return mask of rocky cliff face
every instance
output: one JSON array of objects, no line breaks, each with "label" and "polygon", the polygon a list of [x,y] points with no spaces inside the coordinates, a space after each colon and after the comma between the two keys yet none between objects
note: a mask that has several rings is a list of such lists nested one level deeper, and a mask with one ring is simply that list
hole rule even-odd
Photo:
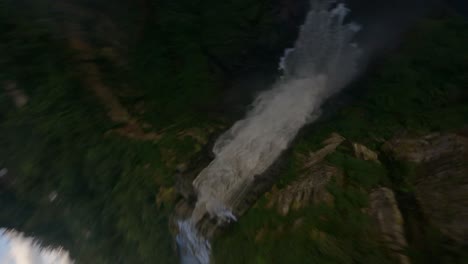
[{"label": "rocky cliff face", "polygon": [[334,133],[322,142],[322,148],[314,152],[310,152],[307,156],[303,157],[304,167],[303,165],[304,174],[298,179],[280,190],[274,187],[269,195],[269,201],[267,207],[272,209],[274,206],[281,215],[287,215],[291,209],[294,210],[302,209],[311,204],[325,203],[330,205],[333,204],[333,196],[328,192],[327,187],[330,181],[334,180],[341,183],[343,179],[343,172],[339,169],[324,162],[325,157],[334,152],[338,146],[342,144],[345,140],[341,135]]},{"label": "rocky cliff face", "polygon": [[281,215],[287,215],[290,210],[296,210],[304,208],[311,204],[325,203],[331,205],[333,204],[333,196],[328,192],[327,187],[328,183],[333,179],[341,182],[343,176],[342,172],[338,168],[322,163],[310,167],[306,174],[296,181],[281,190],[274,188],[271,193],[271,197],[267,206],[269,208],[275,207]]},{"label": "rocky cliff face", "polygon": [[468,138],[465,130],[458,133],[440,134],[433,134],[420,138],[411,137],[397,138],[385,143],[384,150],[397,160],[414,163],[415,168],[413,183],[415,190],[415,195],[424,215],[432,225],[436,227],[445,235],[458,242],[466,244],[468,243],[468,202]]},{"label": "rocky cliff face", "polygon": [[[364,236],[366,240],[381,245],[387,255],[389,263],[421,263],[410,252],[417,251],[427,253],[433,248],[421,248],[419,244],[427,244],[427,241],[415,241],[428,239],[434,244],[444,244],[447,237],[457,246],[467,243],[467,212],[468,140],[466,130],[455,133],[443,133],[420,136],[399,135],[384,143],[376,151],[363,144],[354,142],[334,133],[323,141],[320,148],[300,156],[300,175],[294,180],[284,186],[276,184],[265,194],[266,202],[255,205],[288,219],[291,229],[285,228],[285,223],[275,225],[270,223],[256,230],[255,242],[260,244],[272,237],[280,236],[285,240],[287,235],[296,236],[297,230],[308,230],[315,241],[323,241],[318,238],[329,237],[332,245],[338,245],[343,238],[317,228],[305,215],[317,206],[336,213],[343,208],[342,201],[333,188],[344,190],[351,188],[364,194],[368,201],[367,205],[351,209],[360,211],[370,219],[370,225],[365,228],[369,234]],[[408,219],[406,200],[400,198],[403,186],[393,178],[392,171],[402,162],[407,163],[412,169],[397,176],[404,179],[406,191],[416,198],[416,210],[422,212],[424,218]],[[388,179],[367,188],[350,178],[365,174],[371,178],[381,177],[365,166],[377,167],[386,172]],[[435,227],[443,235],[442,239],[429,237],[425,234],[414,237],[412,225],[418,225],[425,233]],[[342,158],[349,160],[340,165],[329,157]],[[344,224],[354,221],[346,212]],[[314,218],[328,219],[318,213]],[[360,170],[349,170],[353,166],[358,169],[362,166]],[[347,201],[351,198],[345,197]]]},{"label": "rocky cliff face", "polygon": [[398,263],[405,264],[410,264],[410,259],[402,253],[408,246],[405,236],[404,229],[404,221],[393,191],[390,189],[384,187],[373,190],[369,195],[370,205],[370,215],[375,219],[383,241],[390,250]]}]

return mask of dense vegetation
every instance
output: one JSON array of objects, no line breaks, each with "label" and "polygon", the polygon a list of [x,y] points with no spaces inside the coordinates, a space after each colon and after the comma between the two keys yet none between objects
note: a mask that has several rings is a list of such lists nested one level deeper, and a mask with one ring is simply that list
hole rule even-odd
[{"label": "dense vegetation", "polygon": [[[332,132],[337,132],[348,139],[359,142],[378,150],[385,141],[398,134],[406,133],[421,135],[433,132],[456,130],[468,125],[468,76],[466,72],[468,65],[468,30],[466,21],[456,18],[434,17],[421,22],[409,32],[398,50],[387,53],[385,59],[376,64],[366,77],[354,84],[351,90],[345,92],[356,99],[332,116],[306,128],[304,135],[295,145],[294,154],[289,157],[289,163],[277,185],[284,186],[301,175],[300,156],[318,148],[321,142]],[[373,188],[380,186],[390,187],[403,197],[412,197],[411,164],[377,164],[355,158],[349,148],[341,147],[326,159],[329,163],[345,171],[346,185],[337,187],[336,183],[330,184],[329,189],[336,199],[334,205],[315,205],[282,217],[273,209],[265,208],[268,193],[235,225],[217,239],[214,249],[217,263],[389,263],[394,263],[379,243],[375,235],[376,228],[362,209],[368,206],[367,193]],[[418,234],[417,241],[410,241],[408,252],[414,263],[466,263],[468,256],[463,248],[452,245],[438,232],[424,223],[418,222],[425,230],[423,234]],[[415,208],[409,203],[404,206],[410,212],[404,217],[415,218]],[[303,222],[298,229],[294,227],[299,218]],[[405,219],[409,222],[421,221],[421,219]],[[340,102],[339,97],[329,103]]]},{"label": "dense vegetation", "polygon": [[[175,168],[199,152],[212,133],[218,133],[225,123],[211,108],[217,108],[216,103],[227,84],[248,67],[271,67],[269,63],[295,32],[287,32],[276,14],[279,5],[265,1],[206,1],[198,3],[191,1],[141,1],[142,6],[124,1],[114,1],[110,7],[102,1],[71,1],[72,8],[81,8],[78,16],[63,7],[54,7],[50,1],[1,1],[0,6],[0,63],[1,67],[0,80],[3,87],[12,82],[29,97],[26,107],[16,109],[10,94],[1,88],[0,97],[0,168],[8,168],[8,176],[0,180],[0,226],[19,230],[37,238],[46,246],[64,246],[78,263],[163,263],[175,263],[175,252],[169,230],[168,219],[177,198],[173,187]],[[80,64],[82,60],[75,57],[77,51],[69,46],[68,29],[61,28],[62,24],[81,24],[86,12],[93,16],[108,16],[123,34],[94,36],[93,26],[85,29],[84,40],[92,48],[91,66],[97,65],[102,80],[111,90],[120,103],[147,133],[154,132],[158,136],[148,139],[143,136],[134,138],[131,133],[118,133],[119,129],[126,129],[127,124],[116,122],[106,115],[106,98],[97,98],[91,86],[98,81],[96,77],[87,83],[82,81],[88,73]],[[117,59],[125,62],[120,64],[105,56],[105,50],[118,54]],[[108,45],[111,40],[122,41],[121,45]],[[55,12],[64,12],[65,19]]]},{"label": "dense vegetation", "polygon": [[[113,4],[128,11],[124,14],[107,7],[103,1],[73,1],[78,5],[99,10],[115,21],[124,21],[117,27],[127,36],[118,47],[110,46],[124,62],[116,63],[104,55],[110,44],[98,38],[88,38],[94,54],[92,61],[100,68],[101,77],[122,105],[146,131],[158,134],[157,138],[132,137],[118,132],[127,125],[110,119],[103,104],[82,80],[85,74],[69,45],[64,30],[56,26],[61,21],[47,10],[48,0],[35,2],[35,8],[23,8],[35,1],[20,3],[11,0],[0,2],[0,87],[12,81],[29,96],[27,106],[16,109],[8,92],[0,92],[0,168],[8,168],[9,174],[0,180],[0,227],[13,228],[37,237],[46,246],[64,246],[78,263],[175,263],[176,258],[168,221],[178,197],[174,188],[176,166],[198,155],[210,136],[219,132],[231,122],[220,112],[217,102],[227,87],[247,71],[274,69],[279,52],[290,44],[296,34],[279,14],[280,1],[141,1],[145,15],[140,17],[142,8],[122,0]],[[330,132],[337,131],[346,137],[378,148],[380,143],[402,129],[424,133],[455,128],[468,123],[467,58],[468,31],[466,23],[456,18],[435,18],[425,21],[410,33],[402,46],[377,65],[366,78],[356,84],[362,96],[332,117],[309,128],[293,150],[298,153],[312,150]],[[215,243],[214,252],[218,263],[303,263],[304,259],[322,263],[385,263],[386,252],[371,238],[375,235],[368,228],[368,220],[360,209],[367,203],[364,191],[381,184],[404,188],[404,184],[391,178],[391,173],[382,168],[353,160],[343,151],[329,158],[330,162],[349,169],[350,185],[343,189],[331,185],[338,205],[333,209],[321,205],[284,217],[261,207],[263,199]],[[274,229],[289,223],[300,214],[307,219],[303,228],[282,234],[270,233],[259,245],[255,241],[255,234],[259,227]],[[294,154],[290,159],[290,166],[279,184],[285,184],[296,177]],[[305,230],[317,230],[313,240]],[[300,11],[287,21],[300,18]],[[424,250],[432,250],[429,244]]]}]

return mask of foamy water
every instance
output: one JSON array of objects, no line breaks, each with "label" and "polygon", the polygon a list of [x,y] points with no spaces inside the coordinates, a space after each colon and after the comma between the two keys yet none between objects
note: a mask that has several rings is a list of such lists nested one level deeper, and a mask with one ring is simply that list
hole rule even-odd
[{"label": "foamy water", "polygon": [[62,249],[46,249],[42,248],[35,242],[33,238],[24,236],[20,233],[12,231],[8,231],[4,229],[0,229],[0,263],[3,264],[72,264],[73,262],[70,258],[68,252]]},{"label": "foamy water", "polygon": [[[360,28],[355,24],[342,24],[349,10],[342,4],[338,4],[334,9],[329,9],[331,2],[312,1],[311,7],[294,48],[286,50],[285,55],[280,62],[280,68],[283,72],[283,76],[270,90],[259,94],[245,118],[237,122],[217,140],[213,150],[215,158],[197,177],[193,183],[196,190],[198,199],[191,218],[180,222],[180,237],[199,237],[195,239],[186,239],[180,244],[182,248],[189,248],[194,258],[201,264],[210,263],[205,253],[211,249],[207,240],[199,236],[195,224],[206,214],[222,222],[237,220],[232,212],[236,205],[244,198],[245,192],[253,182],[255,176],[264,173],[279,157],[283,151],[287,149],[292,141],[303,126],[316,120],[320,115],[320,109],[324,101],[348,84],[357,72],[357,60],[360,54],[358,47],[352,41],[354,35]],[[187,224],[192,228],[183,228]]]}]

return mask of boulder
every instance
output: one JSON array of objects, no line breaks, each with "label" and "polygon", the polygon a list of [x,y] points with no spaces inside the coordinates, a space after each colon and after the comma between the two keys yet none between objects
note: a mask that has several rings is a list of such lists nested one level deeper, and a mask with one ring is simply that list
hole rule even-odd
[{"label": "boulder", "polygon": [[361,144],[352,142],[352,145],[354,153],[354,155],[358,158],[363,160],[377,162],[375,163],[380,163],[379,159],[378,158],[378,154],[365,146]]}]

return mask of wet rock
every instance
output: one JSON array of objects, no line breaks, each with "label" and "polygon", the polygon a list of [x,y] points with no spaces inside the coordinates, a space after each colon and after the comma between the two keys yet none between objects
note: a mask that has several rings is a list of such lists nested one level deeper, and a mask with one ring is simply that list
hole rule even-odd
[{"label": "wet rock", "polygon": [[398,207],[393,191],[387,188],[379,188],[372,191],[369,198],[370,202],[369,214],[374,218],[378,225],[379,230],[383,240],[389,249],[393,252],[393,256],[402,264],[409,264],[410,262],[409,258],[401,252],[407,247],[407,242],[404,233],[404,223],[402,215]]},{"label": "wet rock", "polygon": [[195,191],[193,187],[190,175],[185,174],[178,172],[174,175],[175,179],[175,188],[176,192],[186,199],[194,199],[196,196]]},{"label": "wet rock", "polygon": [[175,182],[175,191],[185,199],[191,201],[196,199],[196,193],[192,183],[193,181],[203,168],[210,162],[212,158],[211,154],[212,144],[208,144],[201,150],[199,155],[195,155],[191,160],[184,163],[180,163],[175,165],[175,170],[174,174]]},{"label": "wet rock", "polygon": [[193,205],[187,200],[180,200],[176,205],[173,213],[170,218],[169,224],[169,228],[171,232],[171,233],[176,234],[179,232],[178,221],[183,220],[190,218],[191,214],[193,210]]}]

